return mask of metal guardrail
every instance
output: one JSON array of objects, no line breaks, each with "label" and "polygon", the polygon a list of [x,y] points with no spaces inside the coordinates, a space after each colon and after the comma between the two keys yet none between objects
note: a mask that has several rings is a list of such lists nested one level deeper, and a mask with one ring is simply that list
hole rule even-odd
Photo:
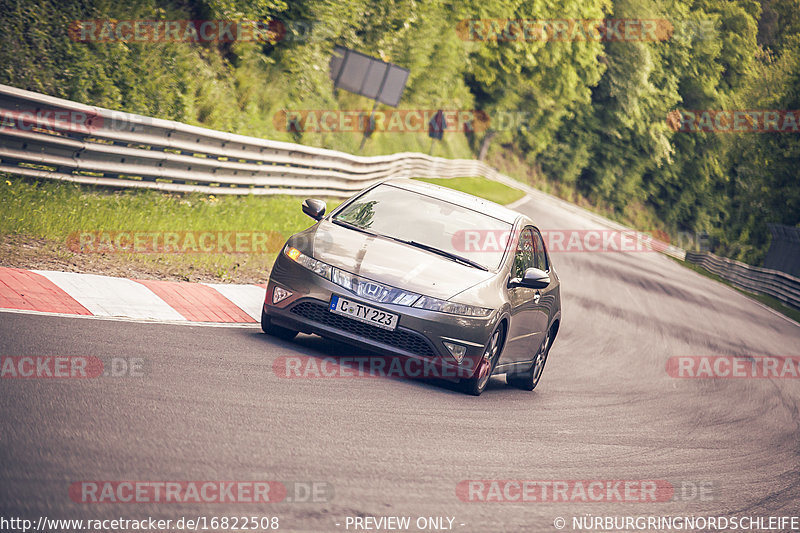
[{"label": "metal guardrail", "polygon": [[698,265],[728,281],[736,287],[752,292],[769,295],[792,307],[800,309],[800,279],[779,271],[752,266],[730,259],[717,256],[709,252],[698,252],[686,251],[686,260]]},{"label": "metal guardrail", "polygon": [[[419,177],[446,178],[481,176],[524,191],[533,197],[555,203],[607,227],[627,231],[633,230],[521,183],[476,160],[450,160],[417,153],[400,153],[384,156],[363,157],[330,150],[227,133],[171,121],[94,107],[0,84],[0,171],[33,177],[55,179],[102,186],[146,188],[178,192],[198,192],[207,194],[310,195],[346,197],[367,186],[390,177]],[[800,280],[779,272],[753,267],[711,255],[696,254],[659,242],[658,251],[697,263],[746,290],[769,294],[795,307],[800,307]]]},{"label": "metal guardrail", "polygon": [[0,85],[0,112],[4,121],[0,126],[0,171],[105,186],[150,188],[168,191],[216,194],[312,194],[345,197],[369,185],[389,177],[437,177],[488,176],[495,171],[477,160],[450,160],[417,153],[399,153],[386,156],[362,157],[324,149],[227,133],[170,121],[94,107],[7,86]]}]

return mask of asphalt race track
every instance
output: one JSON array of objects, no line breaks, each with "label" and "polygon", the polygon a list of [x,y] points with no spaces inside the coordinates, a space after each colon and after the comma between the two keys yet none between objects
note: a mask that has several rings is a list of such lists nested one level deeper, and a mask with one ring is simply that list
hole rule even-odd
[{"label": "asphalt race track", "polygon": [[[86,380],[0,379],[0,458],[0,505],[5,516],[65,518],[120,518],[256,515],[280,517],[281,531],[346,531],[346,517],[364,516],[454,517],[453,529],[465,532],[555,532],[554,519],[563,516],[572,532],[572,517],[636,515],[796,516],[800,510],[800,379],[678,379],[665,371],[670,356],[800,356],[800,327],[729,288],[701,276],[656,253],[553,253],[563,286],[563,323],[538,389],[531,394],[507,387],[502,376],[494,378],[481,398],[466,396],[445,383],[399,379],[283,379],[272,371],[276,357],[301,354],[320,358],[364,353],[315,337],[301,335],[293,343],[268,338],[256,326],[223,328],[0,313],[0,355],[86,355],[143,359],[144,376]],[[262,504],[134,503],[82,504],[70,500],[69,485],[82,480],[267,480],[327,483],[327,501]],[[667,480],[676,490],[670,502],[572,501],[485,502],[461,500],[455,491],[461,480]],[[517,208],[536,219],[542,229],[598,229],[598,225],[568,210],[531,200]]]}]

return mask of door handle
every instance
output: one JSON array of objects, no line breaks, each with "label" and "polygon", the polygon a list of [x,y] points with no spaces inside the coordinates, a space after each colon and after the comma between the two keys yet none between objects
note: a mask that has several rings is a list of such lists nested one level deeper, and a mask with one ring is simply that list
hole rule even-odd
[{"label": "door handle", "polygon": [[541,297],[541,294],[539,290],[536,290],[534,294],[534,298],[533,299],[534,303],[538,303]]}]

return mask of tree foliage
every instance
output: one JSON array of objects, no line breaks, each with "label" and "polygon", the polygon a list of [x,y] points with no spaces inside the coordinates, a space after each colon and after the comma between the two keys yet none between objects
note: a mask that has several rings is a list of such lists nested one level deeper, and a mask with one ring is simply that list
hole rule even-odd
[{"label": "tree foliage", "polygon": [[[272,119],[279,111],[294,109],[370,109],[372,101],[334,89],[328,78],[328,65],[334,45],[343,45],[409,68],[410,76],[400,107],[422,109],[479,109],[496,118],[489,131],[446,135],[438,155],[470,157],[490,145],[490,152],[522,161],[548,181],[626,217],[634,209],[646,209],[668,230],[708,231],[718,251],[757,264],[768,246],[767,223],[800,224],[800,133],[733,133],[674,131],[666,118],[676,110],[800,110],[800,0],[166,0],[18,0],[0,11],[0,82],[88,103],[248,134],[356,152],[361,134],[281,131]],[[77,42],[68,37],[71,22],[89,19],[131,20],[281,19],[286,34],[266,42],[203,43]],[[674,31],[664,40],[467,39],[456,29],[467,20],[585,20],[606,18],[668,20]],[[372,135],[366,153],[427,149],[430,145],[424,133]]]}]

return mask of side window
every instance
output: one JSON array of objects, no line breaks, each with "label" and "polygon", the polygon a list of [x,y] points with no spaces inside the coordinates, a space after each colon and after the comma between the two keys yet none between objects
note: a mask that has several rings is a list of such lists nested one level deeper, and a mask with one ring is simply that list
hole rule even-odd
[{"label": "side window", "polygon": [[533,230],[534,237],[533,241],[535,261],[535,267],[543,271],[548,271],[549,267],[542,237],[538,230]]},{"label": "side window", "polygon": [[535,266],[535,258],[532,232],[530,228],[525,228],[521,233],[515,254],[512,272],[512,277],[521,279],[527,269]]}]

